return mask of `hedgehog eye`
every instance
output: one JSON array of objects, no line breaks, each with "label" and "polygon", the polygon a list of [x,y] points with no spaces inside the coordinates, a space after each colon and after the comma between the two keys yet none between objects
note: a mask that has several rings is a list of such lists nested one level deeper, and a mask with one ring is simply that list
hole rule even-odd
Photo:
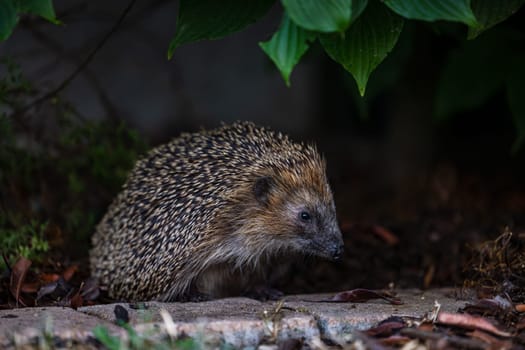
[{"label": "hedgehog eye", "polygon": [[299,216],[301,220],[307,222],[311,220],[311,216],[308,212],[304,211],[303,211],[301,212],[300,212]]}]

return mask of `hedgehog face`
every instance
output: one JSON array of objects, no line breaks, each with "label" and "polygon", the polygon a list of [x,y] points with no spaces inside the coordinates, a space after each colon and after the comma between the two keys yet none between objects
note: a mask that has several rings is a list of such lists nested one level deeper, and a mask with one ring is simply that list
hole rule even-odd
[{"label": "hedgehog face", "polygon": [[335,208],[333,200],[326,202],[313,191],[306,189],[298,190],[298,191],[287,199],[284,204],[283,216],[286,221],[290,223],[293,244],[306,253],[334,260],[340,259],[343,252],[343,242],[341,233],[337,223]]},{"label": "hedgehog face", "polygon": [[343,251],[343,242],[341,233],[337,223],[334,201],[328,187],[320,194],[318,189],[305,186],[283,189],[273,178],[263,177],[256,182],[254,189],[255,195],[260,205],[267,208],[266,217],[280,224],[271,227],[276,231],[272,232],[275,240],[297,251],[334,260],[340,259]]}]

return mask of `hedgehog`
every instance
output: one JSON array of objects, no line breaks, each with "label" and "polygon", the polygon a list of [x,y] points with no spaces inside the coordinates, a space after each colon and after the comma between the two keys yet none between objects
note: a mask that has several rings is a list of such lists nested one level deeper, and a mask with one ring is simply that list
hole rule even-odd
[{"label": "hedgehog", "polygon": [[267,278],[269,273],[294,254],[316,256],[332,260],[340,260],[343,249],[343,240],[337,221],[333,195],[327,180],[325,161],[313,145],[293,142],[285,135],[249,122],[235,122],[215,129],[183,134],[169,142],[152,150],[137,162],[123,187],[96,228],[90,252],[90,266],[92,274],[113,299],[132,301],[147,300],[174,301],[192,300],[193,296],[208,299],[218,298],[257,290],[257,280]]}]

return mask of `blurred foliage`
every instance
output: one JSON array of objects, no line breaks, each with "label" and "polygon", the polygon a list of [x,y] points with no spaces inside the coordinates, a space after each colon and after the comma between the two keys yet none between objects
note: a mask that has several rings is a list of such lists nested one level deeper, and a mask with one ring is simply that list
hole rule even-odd
[{"label": "blurred foliage", "polygon": [[463,23],[469,27],[468,38],[474,38],[489,28],[506,19],[523,5],[524,0],[504,0],[498,1],[482,0],[386,0],[381,2],[376,0],[314,0],[246,1],[231,0],[218,2],[211,0],[181,0],[179,10],[175,35],[169,46],[168,57],[172,57],[175,50],[182,44],[207,39],[218,39],[241,30],[264,16],[274,2],[280,2],[283,8],[283,21],[270,40],[259,44],[279,69],[287,85],[293,68],[308,49],[308,42],[319,39],[326,53],[349,72],[354,78],[358,86],[360,95],[364,96],[369,76],[395,46],[406,20],[419,20],[428,22],[441,21]]},{"label": "blurred foliage", "polygon": [[347,71],[351,73],[356,82],[361,96],[365,95],[365,91],[370,75],[392,50],[396,44],[403,28],[403,20],[385,7],[374,2],[368,5],[366,10],[352,25],[343,35],[339,33],[325,34],[319,37],[320,41],[326,52],[333,60],[341,64]]},{"label": "blurred foliage", "polygon": [[[316,37],[310,32],[296,25],[285,15],[283,17],[281,25],[279,29],[269,41],[259,44],[262,49],[270,58],[278,68],[287,86],[290,86],[290,76],[294,66],[296,65],[309,47],[309,43]],[[284,49],[280,46],[283,40],[288,40],[289,36],[295,38],[293,45],[287,45]]]},{"label": "blurred foliage", "polygon": [[[518,150],[525,139],[525,103],[521,97],[523,81],[516,78],[520,73],[525,52],[523,32],[519,29],[513,33],[496,29],[486,32],[497,24],[505,21],[522,7],[525,0],[340,0],[261,0],[253,1],[231,0],[218,1],[210,0],[179,0],[175,34],[168,47],[168,58],[172,57],[178,46],[193,42],[219,39],[244,29],[265,16],[277,2],[281,5],[282,21],[271,38],[258,44],[276,66],[288,87],[293,70],[313,45],[326,54],[352,75],[352,84],[357,85],[357,95],[364,99],[356,102],[365,116],[367,102],[382,89],[390,87],[404,65],[390,64],[389,69],[381,69],[385,62],[398,62],[408,44],[400,45],[399,41],[415,21],[422,21],[431,25],[444,23],[451,29],[461,25],[461,33],[456,39],[458,44],[444,64],[441,78],[436,89],[435,106],[437,119],[443,120],[467,110],[480,107],[485,101],[503,89],[507,91],[509,108],[512,113],[517,132],[513,150]],[[18,21],[20,14],[35,14],[57,24],[52,0],[37,1],[25,0],[0,0],[0,41],[7,38]],[[73,175],[68,181],[73,185],[77,181]]]},{"label": "blurred foliage", "polygon": [[[525,117],[523,112],[525,103],[519,97],[523,89],[523,81],[516,78],[522,70],[522,64],[525,54],[523,31],[492,30],[485,34],[486,30],[503,21],[520,9],[525,0],[386,0],[382,2],[371,0],[341,0],[317,1],[281,0],[284,15],[281,24],[270,39],[259,44],[281,73],[285,82],[289,87],[292,71],[315,41],[319,41],[323,51],[352,75],[358,93],[364,100],[356,99],[361,115],[366,115],[367,104],[379,91],[392,86],[406,62],[399,61],[406,58],[407,47],[413,46],[413,41],[400,45],[398,41],[407,26],[415,20],[448,24],[453,28],[459,24],[463,25],[459,34],[451,39],[459,44],[446,59],[436,90],[435,113],[439,121],[478,107],[504,88],[507,90],[509,106],[512,113],[517,132],[514,150],[518,150],[525,139]],[[219,4],[210,0],[180,0],[176,32],[169,49],[168,57],[172,56],[175,49],[181,44],[206,39],[217,39],[243,29],[266,13],[268,2],[241,2],[234,0],[224,1]],[[381,64],[385,59],[392,63],[382,70]],[[377,68],[379,73],[371,76]]]},{"label": "blurred foliage", "polygon": [[[12,217],[0,216],[0,244],[3,253],[8,262],[12,262],[21,256],[34,261],[40,261],[43,253],[46,253],[49,249],[49,245],[44,236],[47,224],[32,220],[27,223]],[[7,221],[14,223],[15,228],[9,228],[14,226],[9,225]],[[0,265],[3,269],[4,262],[2,258]]]},{"label": "blurred foliage", "polygon": [[[169,337],[157,337],[159,340],[152,340],[156,332],[152,331],[140,335],[129,323],[117,322],[126,332],[127,337],[121,337],[110,334],[109,330],[104,326],[96,326],[93,330],[94,337],[106,348],[110,350],[128,350],[151,349],[196,350],[209,348],[211,346],[205,343],[203,339],[198,338],[184,337],[177,339],[172,339]],[[234,348],[228,344],[220,344],[220,347],[215,346],[211,347],[227,350]]]},{"label": "blurred foliage", "polygon": [[0,0],[0,41],[7,39],[11,34],[18,22],[21,15],[33,14],[41,17],[53,23],[57,24],[61,23],[56,18],[52,0]]},{"label": "blurred foliage", "polygon": [[[291,72],[308,48],[308,42],[319,39],[326,53],[349,72],[354,78],[358,86],[360,95],[364,96],[369,76],[393,49],[401,33],[405,20],[417,20],[429,22],[446,21],[466,24],[468,28],[468,39],[475,38],[486,30],[503,21],[520,9],[525,0],[383,0],[261,0],[253,1],[231,0],[218,1],[210,0],[180,0],[175,34],[169,45],[168,58],[172,57],[175,51],[180,45],[201,40],[219,39],[243,29],[262,18],[277,1],[283,7],[283,21],[270,40],[260,43],[261,48],[273,61],[288,85]],[[60,23],[56,18],[52,0],[35,1],[31,0],[0,0],[0,41],[7,39],[18,22],[20,14],[34,14],[56,24]]]},{"label": "blurred foliage", "polygon": [[525,48],[522,44],[525,39],[524,33],[514,30],[503,28],[498,30],[493,30],[481,36],[476,40],[467,42],[462,46],[451,51],[443,67],[437,87],[435,103],[435,115],[438,120],[448,119],[462,112],[481,107],[488,99],[504,89],[508,92],[510,110],[513,115],[518,136],[514,144],[514,150],[518,149],[521,145],[525,136],[525,117],[522,112],[525,105],[522,97],[520,102],[511,96],[524,96],[523,91],[525,84],[525,80],[515,78],[522,76]]},{"label": "blurred foliage", "polygon": [[9,258],[21,255],[34,259],[49,249],[45,239],[49,239],[52,247],[74,242],[87,243],[96,223],[125,180],[127,174],[140,154],[146,150],[146,144],[135,131],[130,129],[120,122],[102,121],[85,121],[76,114],[74,108],[58,98],[48,102],[45,121],[37,117],[17,116],[16,111],[34,93],[31,84],[24,79],[18,67],[10,60],[2,59],[2,66],[7,72],[6,77],[0,80],[0,182],[0,216],[1,252]]}]

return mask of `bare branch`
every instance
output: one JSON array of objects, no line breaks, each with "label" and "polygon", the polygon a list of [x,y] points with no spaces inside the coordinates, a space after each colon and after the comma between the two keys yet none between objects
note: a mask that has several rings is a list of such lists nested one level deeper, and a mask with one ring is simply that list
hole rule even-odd
[{"label": "bare branch", "polygon": [[131,0],[121,14],[113,26],[97,45],[88,55],[82,63],[60,84],[56,88],[52,90],[23,107],[17,110],[13,114],[13,116],[20,115],[34,107],[51,98],[58,94],[61,91],[84,70],[98,52],[116,31],[124,20],[136,2],[138,0]]}]

